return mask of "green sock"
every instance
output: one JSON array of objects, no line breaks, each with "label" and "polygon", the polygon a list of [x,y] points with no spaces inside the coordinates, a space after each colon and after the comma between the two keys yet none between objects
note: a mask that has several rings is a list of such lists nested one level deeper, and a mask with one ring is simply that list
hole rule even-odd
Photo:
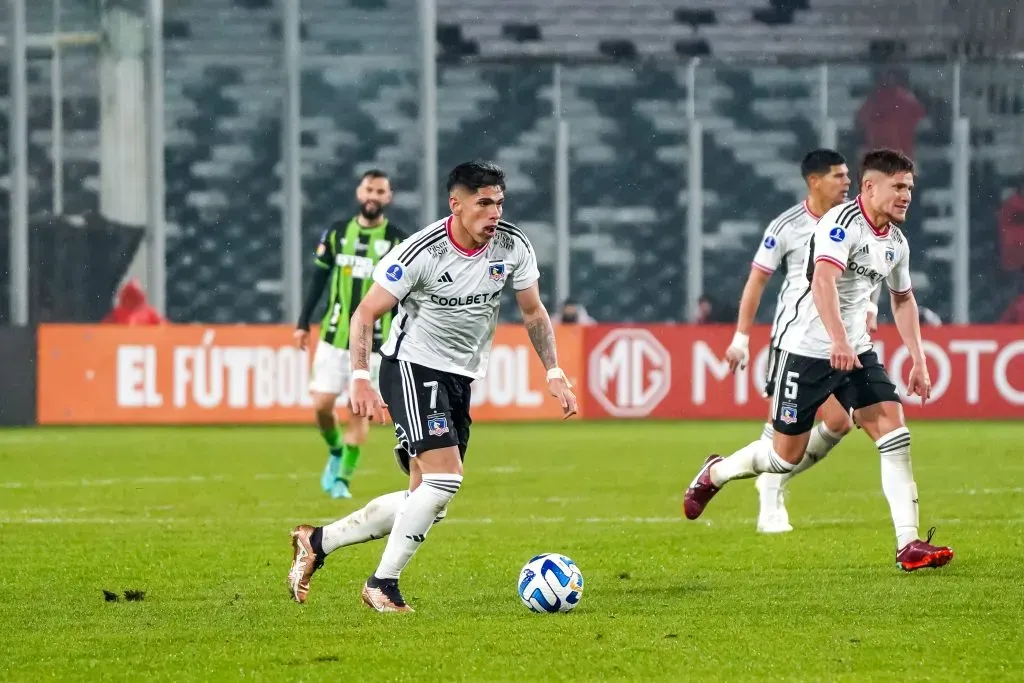
[{"label": "green sock", "polygon": [[327,430],[321,430],[322,436],[333,455],[339,455],[343,447],[341,434],[337,426],[333,426]]},{"label": "green sock", "polygon": [[360,447],[356,445],[345,444],[342,457],[341,470],[340,468],[339,477],[347,481],[351,478],[357,466],[360,456]]}]

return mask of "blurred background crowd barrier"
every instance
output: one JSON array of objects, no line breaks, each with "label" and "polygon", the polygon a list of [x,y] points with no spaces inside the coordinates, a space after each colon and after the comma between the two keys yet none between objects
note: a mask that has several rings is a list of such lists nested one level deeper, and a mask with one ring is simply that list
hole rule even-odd
[{"label": "blurred background crowd barrier", "polygon": [[8,63],[0,87],[2,214],[0,323],[97,322],[109,313],[120,284],[136,277],[158,314],[176,323],[293,323],[317,238],[330,222],[355,212],[353,189],[362,170],[380,168],[391,174],[396,196],[389,215],[409,233],[446,212],[443,179],[449,167],[470,157],[492,158],[509,173],[506,217],[529,233],[542,260],[544,295],[552,311],[571,299],[600,322],[731,321],[750,260],[766,222],[804,196],[798,160],[812,146],[836,146],[856,173],[857,156],[873,145],[895,146],[910,154],[920,166],[908,228],[917,298],[943,323],[1024,322],[1024,192],[1024,11],[1010,1],[918,0],[654,0],[644,1],[479,0],[6,0],[2,26]]}]

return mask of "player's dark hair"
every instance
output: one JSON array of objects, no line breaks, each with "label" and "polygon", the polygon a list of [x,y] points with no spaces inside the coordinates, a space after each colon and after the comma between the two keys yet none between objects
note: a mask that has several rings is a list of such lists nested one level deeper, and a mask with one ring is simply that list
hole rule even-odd
[{"label": "player's dark hair", "polygon": [[906,155],[899,151],[891,149],[877,149],[868,152],[864,155],[861,165],[861,177],[868,171],[877,171],[889,176],[899,173],[915,173],[915,163]]},{"label": "player's dark hair", "polygon": [[801,162],[801,175],[806,180],[813,175],[824,175],[830,172],[833,166],[843,165],[847,163],[845,158],[837,151],[830,149],[821,148],[812,150],[805,155]]},{"label": "player's dark hair", "polygon": [[384,170],[373,168],[366,171],[361,175],[360,182],[367,179],[381,179],[390,180],[389,175]]},{"label": "player's dark hair", "polygon": [[447,189],[450,193],[455,187],[462,187],[474,193],[482,187],[497,186],[505,190],[505,175],[503,170],[495,163],[483,161],[472,161],[462,163],[453,168],[447,178]]}]

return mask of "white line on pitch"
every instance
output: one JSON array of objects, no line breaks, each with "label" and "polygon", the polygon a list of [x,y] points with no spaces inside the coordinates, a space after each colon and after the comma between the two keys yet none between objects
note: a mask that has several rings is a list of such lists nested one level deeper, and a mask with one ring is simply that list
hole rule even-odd
[{"label": "white line on pitch", "polygon": [[[15,481],[0,481],[0,489],[61,488],[84,488],[114,486],[129,486],[194,484],[255,481],[318,479],[321,472],[306,471],[283,473],[258,473],[248,476],[236,476],[224,474],[202,475],[147,476],[128,478],[90,478],[55,480]],[[493,474],[512,474],[521,471],[516,467],[494,467],[478,470],[482,473]],[[381,471],[370,468],[362,469],[358,470],[361,475],[375,475]],[[570,468],[558,468],[562,471]]]},{"label": "white line on pitch", "polygon": [[43,443],[64,442],[69,441],[70,437],[66,434],[52,433],[42,433],[25,430],[16,429],[11,431],[0,430],[0,444],[20,444]]},{"label": "white line on pitch", "polygon": [[[300,480],[309,478],[314,479],[319,477],[320,472],[293,472],[289,473],[259,473],[246,477],[235,477],[221,474],[213,475],[150,476],[130,478],[113,478],[54,480],[38,480],[29,482],[9,481],[0,483],[0,489],[47,488],[84,488],[114,486],[134,486],[219,483],[240,481]],[[359,470],[363,474],[375,474],[374,469]]]},{"label": "white line on pitch", "polygon": [[[66,524],[105,525],[186,525],[222,524],[224,519],[217,517],[197,517],[193,518],[171,517],[77,517],[33,515],[20,517],[10,516],[0,517],[0,524],[53,525]],[[539,524],[637,525],[681,524],[688,521],[680,517],[591,517],[575,519],[560,517],[539,517],[508,519],[447,517],[442,524],[446,525]],[[1022,518],[967,520],[953,518],[931,520],[936,524],[942,525],[995,526],[1015,526],[1024,522]],[[800,523],[801,527],[840,526],[882,523],[878,518],[824,518],[820,519],[809,519]],[[297,523],[296,519],[268,518],[244,518],[232,523],[284,528]],[[755,519],[730,518],[723,520],[710,520],[698,522],[699,526],[730,528],[753,526]],[[303,520],[308,523],[323,524],[333,522],[336,518],[321,518]]]}]

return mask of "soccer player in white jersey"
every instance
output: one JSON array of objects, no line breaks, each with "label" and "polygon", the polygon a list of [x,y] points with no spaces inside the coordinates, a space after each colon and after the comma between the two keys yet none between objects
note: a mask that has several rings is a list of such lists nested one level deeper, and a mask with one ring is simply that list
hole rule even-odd
[{"label": "soccer player in white jersey", "polygon": [[913,362],[907,385],[907,395],[918,395],[924,403],[930,396],[931,384],[923,354],[917,306],[910,282],[909,247],[899,226],[905,222],[914,183],[914,162],[898,151],[883,149],[866,153],[862,164],[861,191],[856,199],[829,210],[816,225],[806,249],[805,263],[807,283],[798,302],[796,321],[780,338],[779,381],[773,399],[773,441],[728,457],[710,455],[685,493],[684,507],[687,518],[696,519],[726,482],[767,472],[784,473],[791,471],[804,457],[816,411],[832,395],[853,414],[854,420],[874,441],[881,455],[882,489],[888,501],[896,533],[896,564],[905,571],[944,566],[953,558],[953,549],[930,544],[934,527],[925,541],[919,538],[918,495],[911,468],[910,433],[905,424],[899,393],[873,349],[866,316],[873,289],[883,281],[889,286],[894,320]]},{"label": "soccer player in white jersey", "polygon": [[[778,341],[784,329],[794,323],[796,302],[807,283],[803,266],[804,249],[816,223],[828,210],[844,202],[851,183],[845,158],[833,149],[815,149],[805,155],[801,163],[801,172],[808,189],[807,198],[777,216],[767,227],[752,261],[750,272],[741,297],[736,331],[725,355],[733,372],[746,366],[749,360],[749,336],[765,287],[775,272],[781,268],[785,279],[779,292],[772,324],[764,391],[765,398],[772,398],[776,385],[774,374],[778,368]],[[760,501],[756,530],[762,533],[784,533],[792,530],[784,502],[784,489],[791,477],[823,459],[852,428],[848,414],[833,396],[821,408],[822,421],[813,429],[804,457],[792,472],[784,474],[764,473],[755,479]],[[770,443],[773,437],[772,423],[767,421],[760,438]],[[755,442],[744,448],[758,448]]]},{"label": "soccer player in white jersey", "polygon": [[[346,518],[320,528],[301,524],[292,531],[293,559],[287,582],[294,599],[302,604],[308,598],[310,578],[334,549],[390,535],[379,565],[362,589],[362,602],[380,612],[411,612],[398,587],[399,576],[462,484],[462,463],[470,439],[471,382],[484,376],[497,323],[501,292],[510,280],[531,341],[547,372],[550,392],[559,400],[566,419],[577,412],[577,401],[563,372],[559,369],[552,323],[539,295],[537,257],[524,232],[502,220],[505,183],[503,170],[490,163],[468,162],[455,167],[448,177],[450,216],[423,229],[392,249],[374,269],[374,283],[356,310],[350,325],[352,376],[350,395],[354,414],[383,419],[385,410],[391,414],[399,444],[395,456],[410,479],[409,489],[380,496]],[[374,322],[396,306],[400,309],[381,352],[380,394],[370,382],[369,364]]]}]

